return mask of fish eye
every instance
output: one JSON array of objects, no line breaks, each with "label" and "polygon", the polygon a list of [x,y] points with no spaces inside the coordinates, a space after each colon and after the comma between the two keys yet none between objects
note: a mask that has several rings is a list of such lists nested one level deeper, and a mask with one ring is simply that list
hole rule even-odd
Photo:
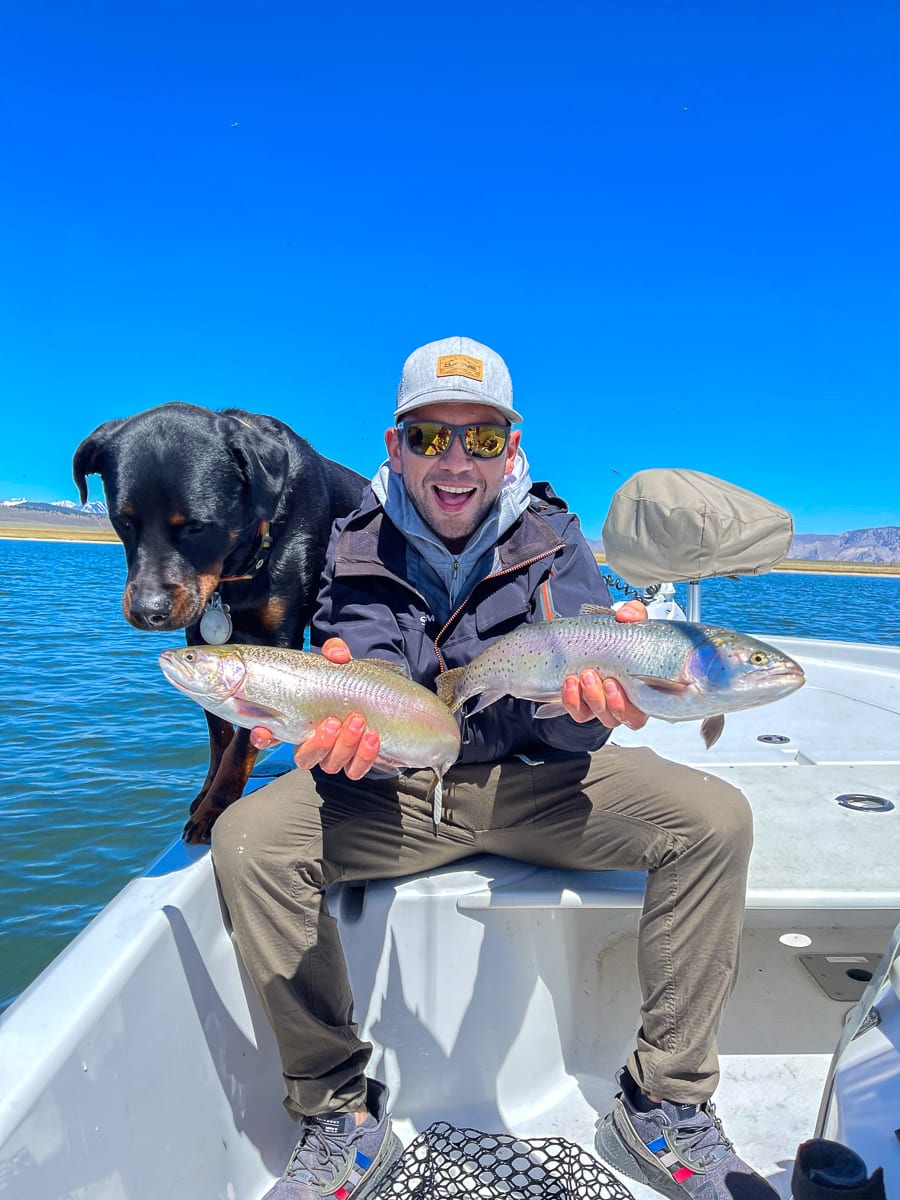
[{"label": "fish eye", "polygon": [[752,653],[749,660],[752,666],[763,666],[767,661],[767,655],[761,651],[757,651]]},{"label": "fish eye", "polygon": [[192,651],[185,651],[183,656],[184,660],[189,663],[193,663],[196,658],[196,652]]}]

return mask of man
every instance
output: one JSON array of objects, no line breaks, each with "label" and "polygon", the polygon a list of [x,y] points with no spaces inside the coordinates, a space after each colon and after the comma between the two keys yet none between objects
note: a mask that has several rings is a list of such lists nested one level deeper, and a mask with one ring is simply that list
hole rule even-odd
[{"label": "man", "polygon": [[[213,860],[239,948],[278,1039],[287,1091],[286,1106],[301,1124],[297,1149],[266,1200],[359,1199],[379,1180],[402,1148],[391,1127],[385,1086],[364,1074],[371,1047],[358,1039],[345,964],[335,923],[324,908],[323,890],[332,881],[383,878],[436,868],[473,853],[490,852],[553,867],[643,869],[649,871],[639,938],[639,970],[644,1000],[636,1048],[618,1077],[622,1090],[598,1131],[597,1148],[607,1161],[669,1195],[707,1199],[775,1196],[771,1188],[735,1156],[708,1101],[718,1080],[715,1038],[735,974],[751,839],[750,810],[742,794],[716,778],[660,759],[646,749],[605,745],[617,725],[639,728],[646,720],[614,681],[588,669],[563,684],[564,716],[535,721],[533,703],[505,697],[463,722],[462,754],[444,779],[444,813],[436,831],[427,794],[431,771],[387,775],[378,765],[379,738],[359,714],[324,720],[294,754],[298,768],[226,810],[213,831]],[[363,656],[389,659],[430,688],[439,672],[468,662],[484,646],[519,623],[577,614],[583,603],[608,603],[608,594],[577,520],[546,484],[531,485],[508,371],[499,354],[468,338],[448,338],[417,349],[405,363],[384,463],[358,511],[334,526],[311,642],[335,662]],[[644,606],[634,601],[617,613],[620,620],[645,620]],[[259,729],[253,739],[265,746],[268,731]]]}]

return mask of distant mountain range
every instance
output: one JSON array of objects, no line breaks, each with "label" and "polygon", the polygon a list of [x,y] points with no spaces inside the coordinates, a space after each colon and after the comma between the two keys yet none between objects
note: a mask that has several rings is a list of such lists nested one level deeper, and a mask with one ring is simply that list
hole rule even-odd
[{"label": "distant mountain range", "polygon": [[[795,534],[788,555],[788,559],[840,562],[882,563],[900,563],[900,526],[883,526],[853,530],[838,534]],[[31,502],[24,498],[0,500],[0,522],[5,518],[4,510],[14,509],[18,512],[49,513],[58,517],[108,517],[107,508],[103,502],[93,501],[83,506],[68,500],[49,502]],[[590,542],[593,549],[602,551],[602,543],[598,540]]]},{"label": "distant mountain range", "polygon": [[801,534],[795,535],[788,555],[790,559],[877,563],[900,563],[900,526],[888,526],[854,530],[835,535]]},{"label": "distant mountain range", "polygon": [[31,512],[46,512],[57,513],[61,511],[77,515],[86,514],[104,516],[108,515],[107,506],[101,501],[92,501],[83,505],[67,500],[51,502],[32,502],[25,499],[6,499],[0,501],[0,509],[7,509],[14,508],[20,511]]}]

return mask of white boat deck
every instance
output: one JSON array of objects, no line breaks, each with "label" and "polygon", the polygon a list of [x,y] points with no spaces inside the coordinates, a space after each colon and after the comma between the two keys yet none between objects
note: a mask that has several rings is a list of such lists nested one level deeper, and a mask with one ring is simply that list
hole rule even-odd
[{"label": "white boat deck", "polygon": [[[256,1200],[285,1165],[294,1129],[280,1108],[281,1084],[273,1041],[221,921],[208,856],[177,844],[147,875],[131,883],[0,1020],[0,1191],[21,1200],[157,1200],[161,1197]],[[631,1045],[639,1008],[634,948],[642,885],[638,873],[550,872],[503,859],[481,858],[423,877],[338,889],[331,900],[346,943],[360,1025],[376,1045],[372,1069],[390,1083],[398,1128],[407,1138],[436,1120],[528,1137],[561,1136],[591,1148],[595,1120],[610,1106],[615,1072]],[[853,1000],[830,999],[799,957],[810,953],[851,960],[847,970],[867,971],[900,919],[900,649],[782,639],[807,670],[808,684],[786,701],[728,717],[720,743],[705,752],[696,726],[655,723],[621,741],[651,743],[660,753],[722,775],[744,788],[757,820],[741,974],[720,1040],[723,1077],[716,1103],[737,1148],[787,1196],[793,1150],[813,1132],[828,1064]],[[846,793],[871,793],[894,801],[890,812],[853,812],[835,801]],[[887,1179],[900,1185],[900,1161],[885,1162]],[[781,747],[756,741],[770,732],[790,738]],[[634,1195],[654,1195],[629,1182]]]}]

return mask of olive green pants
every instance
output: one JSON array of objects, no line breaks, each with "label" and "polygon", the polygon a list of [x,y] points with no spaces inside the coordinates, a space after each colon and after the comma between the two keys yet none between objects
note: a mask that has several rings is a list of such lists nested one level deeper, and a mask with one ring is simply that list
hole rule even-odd
[{"label": "olive green pants", "polygon": [[322,892],[332,882],[388,878],[429,870],[483,851],[554,868],[647,870],[648,874],[638,940],[638,967],[643,999],[636,1047],[627,1065],[646,1093],[682,1103],[699,1103],[711,1095],[719,1078],[715,1039],[736,973],[752,832],[751,811],[742,793],[715,777],[663,760],[647,749],[607,746],[594,753],[567,757],[551,752],[541,764],[529,765],[517,759],[453,768],[444,779],[444,816],[436,836],[427,794],[430,771],[384,780],[348,781],[345,776],[293,770],[228,808],[213,827],[212,850],[215,870],[239,950],[276,1035],[288,1094],[285,1104],[295,1116],[358,1108],[365,1100],[364,1072],[372,1047],[358,1038],[345,962],[335,920],[328,913]]}]

